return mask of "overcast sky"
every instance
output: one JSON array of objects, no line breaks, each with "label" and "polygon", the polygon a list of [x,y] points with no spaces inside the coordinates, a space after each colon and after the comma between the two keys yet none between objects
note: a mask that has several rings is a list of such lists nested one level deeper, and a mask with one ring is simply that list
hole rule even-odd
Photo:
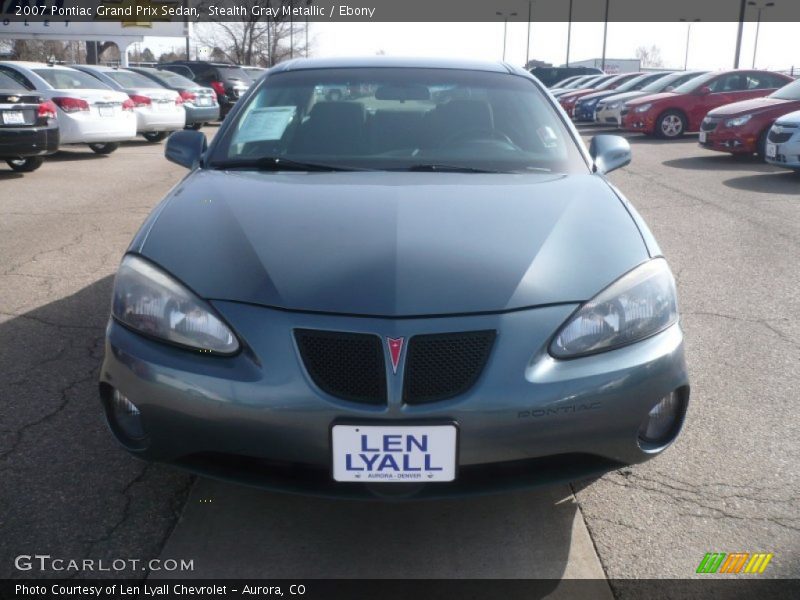
[{"label": "overcast sky", "polygon": [[[386,55],[404,56],[461,57],[495,60],[501,59],[503,50],[503,22],[483,23],[323,23],[310,24],[313,56],[346,56],[373,55],[382,50]],[[656,45],[660,50],[665,67],[683,68],[686,45],[687,23],[613,23],[608,24],[607,58],[634,58],[636,47]],[[700,69],[733,68],[737,23],[692,23],[688,67]],[[756,64],[758,68],[787,69],[793,65],[800,70],[800,23],[765,22],[761,24]],[[563,65],[566,56],[567,22],[531,24],[531,58]],[[570,60],[600,58],[602,53],[603,23],[591,22],[577,22],[572,24]],[[525,63],[527,22],[508,23],[506,60],[521,65]],[[756,23],[745,23],[740,67],[750,67],[752,63]],[[144,42],[157,52],[173,46],[182,47],[181,41],[147,37]]]}]

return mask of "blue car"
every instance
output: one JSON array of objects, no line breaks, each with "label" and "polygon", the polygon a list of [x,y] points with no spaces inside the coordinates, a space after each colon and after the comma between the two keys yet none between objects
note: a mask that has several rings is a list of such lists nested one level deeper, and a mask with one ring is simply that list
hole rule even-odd
[{"label": "blue car", "polygon": [[[630,162],[630,147],[620,136],[598,135],[588,149],[540,82],[526,71],[501,63],[372,57],[360,60],[322,59],[288,61],[270,70],[234,107],[209,145],[201,131],[180,131],[167,138],[166,157],[189,171],[146,220],[125,253],[115,279],[99,392],[111,431],[123,447],[143,459],[168,462],[202,474],[285,491],[346,497],[425,498],[487,492],[585,478],[657,456],[678,437],[689,400],[689,385],[673,275],[647,225],[605,174]],[[359,89],[335,100],[325,90]]]}]

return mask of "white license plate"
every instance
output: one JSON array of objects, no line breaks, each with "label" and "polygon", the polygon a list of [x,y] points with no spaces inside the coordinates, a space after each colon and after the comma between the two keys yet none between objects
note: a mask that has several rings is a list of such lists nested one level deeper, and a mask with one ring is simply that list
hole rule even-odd
[{"label": "white license plate", "polygon": [[775,158],[777,155],[777,145],[774,143],[768,142],[766,146],[766,150],[765,153],[767,157],[771,158]]},{"label": "white license plate", "polygon": [[210,106],[211,104],[211,99],[207,97],[198,97],[197,100],[197,105],[200,106]]},{"label": "white license plate", "polygon": [[707,132],[703,131],[699,132],[699,142],[702,143],[706,143],[707,139]]},{"label": "white license plate", "polygon": [[155,112],[165,112],[167,111],[169,106],[167,103],[161,102],[153,102],[153,108]]},{"label": "white license plate", "polygon": [[115,115],[115,111],[113,107],[109,106],[98,106],[99,115],[102,117],[112,117]]},{"label": "white license plate", "polygon": [[24,124],[25,122],[24,116],[23,112],[19,111],[3,111],[2,114],[4,124],[9,125]]},{"label": "white license plate", "polygon": [[377,483],[440,482],[453,481],[456,476],[457,429],[455,425],[372,426],[356,425],[334,425],[332,431],[333,478],[337,481]]}]

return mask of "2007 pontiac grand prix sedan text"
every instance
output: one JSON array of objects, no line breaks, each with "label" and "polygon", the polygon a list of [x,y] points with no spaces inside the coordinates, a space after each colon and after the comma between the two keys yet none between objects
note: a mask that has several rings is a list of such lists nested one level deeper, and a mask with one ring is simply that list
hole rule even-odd
[{"label": "2007 pontiac grand prix sedan text", "polygon": [[100,389],[110,428],[124,447],[142,458],[170,462],[210,475],[281,490],[342,496],[427,497],[490,491],[587,477],[656,456],[678,436],[687,407],[689,388],[673,276],[646,224],[604,174],[630,162],[630,148],[622,137],[598,135],[587,151],[565,115],[531,74],[504,64],[378,58],[290,61],[272,69],[235,107],[208,148],[203,133],[183,130],[167,139],[166,157],[191,169],[147,219],[129,247],[116,276]]}]

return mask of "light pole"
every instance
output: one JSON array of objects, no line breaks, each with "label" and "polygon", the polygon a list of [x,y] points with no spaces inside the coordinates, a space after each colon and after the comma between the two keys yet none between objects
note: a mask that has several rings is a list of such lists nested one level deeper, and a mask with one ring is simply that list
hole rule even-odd
[{"label": "light pole", "polygon": [[506,53],[507,27],[508,18],[517,16],[518,13],[513,12],[506,14],[502,12],[497,11],[495,14],[504,18],[504,24],[503,47],[503,61],[505,61]]},{"label": "light pole", "polygon": [[[309,54],[309,35],[308,31],[309,23],[308,13],[306,13],[305,20],[305,58],[308,58]],[[313,0],[306,0],[306,6],[311,6]]]},{"label": "light pole", "polygon": [[527,37],[526,50],[526,60],[525,67],[527,70],[530,60],[530,42],[531,28],[532,10],[533,0],[529,0],[528,13]]},{"label": "light pole", "polygon": [[693,22],[699,22],[701,19],[697,18],[690,20],[682,18],[678,20],[681,22],[687,22],[687,26],[686,45],[685,54],[684,71],[688,70],[687,69],[690,40],[691,27]]},{"label": "light pole", "polygon": [[610,0],[606,0],[605,7],[604,28],[603,47],[601,63],[601,71],[605,72],[606,47],[607,35],[608,20]]},{"label": "light pole", "polygon": [[755,68],[756,59],[758,42],[760,27],[761,17],[761,13],[768,8],[775,6],[775,2],[767,2],[762,5],[757,2],[750,0],[747,5],[752,6],[757,8],[757,25],[754,46],[752,68]]},{"label": "light pole", "polygon": [[566,67],[569,67],[570,43],[571,33],[572,14],[573,4],[573,0],[569,0],[568,30],[567,37],[566,62]]}]

